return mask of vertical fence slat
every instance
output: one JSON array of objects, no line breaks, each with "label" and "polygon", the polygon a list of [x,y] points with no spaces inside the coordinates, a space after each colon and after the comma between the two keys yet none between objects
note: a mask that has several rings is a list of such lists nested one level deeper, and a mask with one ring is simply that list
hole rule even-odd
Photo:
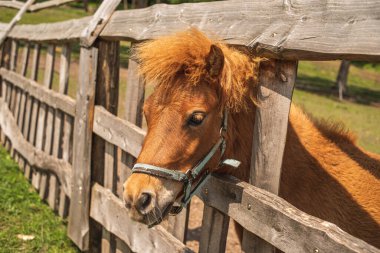
[{"label": "vertical fence slat", "polygon": [[228,230],[229,220],[230,220],[228,216],[220,212],[216,209],[205,205],[203,214],[202,223],[202,229],[199,250],[200,253],[220,253],[225,252]]},{"label": "vertical fence slat", "polygon": [[[98,70],[95,103],[102,106],[113,114],[117,114],[118,102],[119,80],[119,42],[113,42],[99,41]],[[93,136],[93,159],[96,159],[98,164],[102,165],[102,168],[94,164],[92,167],[93,178],[98,181],[104,181],[104,186],[116,193],[117,162],[117,150],[115,146],[106,142],[101,137]],[[99,230],[99,236],[102,238],[101,243],[102,253],[113,253],[116,249],[116,241],[114,235],[103,228]],[[103,175],[98,175],[99,172],[103,172]],[[97,227],[93,226],[94,230],[98,229]],[[103,161],[98,157],[103,157]]]},{"label": "vertical fence slat", "polygon": [[[36,146],[38,149],[46,151],[45,148],[45,143],[51,141],[51,132],[46,132],[52,129],[47,127],[47,119],[52,117],[48,117],[49,111],[47,105],[41,102],[38,114],[38,126],[36,140]],[[43,84],[45,88],[51,89],[52,85],[53,75],[54,69],[55,49],[55,45],[49,45],[47,49],[46,56],[45,68],[45,72]],[[33,173],[33,178],[36,177],[35,181],[40,183],[39,189],[41,198],[45,198],[47,195],[48,187],[47,181],[49,176],[45,173],[42,173],[36,170]]]},{"label": "vertical fence slat", "polygon": [[17,66],[18,53],[19,45],[18,41],[12,40],[11,52],[10,65],[10,70],[15,71]]},{"label": "vertical fence slat", "polygon": [[98,49],[94,47],[89,48],[89,49],[82,47],[80,51],[80,62],[79,81],[77,89],[76,110],[76,114],[74,126],[73,177],[72,194],[70,204],[70,211],[68,229],[68,235],[81,250],[87,250],[89,247],[89,198],[90,194],[91,166],[92,127],[94,108],[96,73],[97,69]]},{"label": "vertical fence slat", "polygon": [[[271,60],[261,63],[259,77],[259,81],[258,98],[260,105],[256,110],[253,145],[251,164],[251,171],[250,182],[254,185],[269,191],[278,195],[280,182],[282,161],[286,138],[288,123],[288,119],[293,91],[297,70],[297,61],[291,61]],[[242,243],[243,252],[273,252],[273,247],[262,239],[244,230],[243,237],[243,245]]]},{"label": "vertical fence slat", "polygon": [[136,125],[141,127],[142,123],[142,109],[144,101],[145,91],[145,86],[142,78],[138,74],[138,65],[134,60],[129,60],[128,67],[127,83],[126,94],[126,119]]},{"label": "vertical fence slat", "polygon": [[36,81],[38,79],[39,63],[41,48],[40,44],[35,44],[34,49],[32,61],[31,77],[30,77],[31,79]]},{"label": "vertical fence slat", "polygon": [[[10,66],[10,60],[11,44],[11,40],[7,39],[2,46],[1,65],[1,67],[7,68],[7,70]],[[6,97],[7,90],[7,86],[6,81],[2,80],[0,75],[1,91],[1,97],[5,99]],[[5,144],[5,136],[2,130],[0,135],[1,141],[2,142],[0,143]]]},{"label": "vertical fence slat", "polygon": [[24,48],[23,52],[22,65],[21,70],[21,74],[24,76],[26,76],[27,71],[28,67],[29,59],[30,49],[30,45],[31,44],[27,43]]},{"label": "vertical fence slat", "polygon": [[[60,62],[59,93],[67,95],[69,76],[70,58],[71,54],[70,45],[65,43],[62,47]],[[54,157],[60,158],[62,152],[61,147],[61,138],[63,127],[64,114],[61,111],[57,110],[55,112],[54,126],[53,147],[52,153]],[[58,193],[60,189],[57,183],[57,178],[54,174],[50,176],[48,202],[50,207],[52,207],[55,211],[57,208],[56,202],[57,204]],[[62,206],[64,212],[64,208],[64,207],[69,205],[66,203],[60,203],[68,200],[67,196],[61,188],[61,193],[59,198],[58,207]]]},{"label": "vertical fence slat", "polygon": [[[62,143],[62,159],[65,161],[72,163],[73,139],[73,129],[74,121],[72,117],[68,115],[65,115],[63,119],[63,127],[62,132],[63,130]],[[60,193],[58,210],[58,214],[63,218],[67,217],[69,209],[69,199],[65,192],[61,189]]]}]

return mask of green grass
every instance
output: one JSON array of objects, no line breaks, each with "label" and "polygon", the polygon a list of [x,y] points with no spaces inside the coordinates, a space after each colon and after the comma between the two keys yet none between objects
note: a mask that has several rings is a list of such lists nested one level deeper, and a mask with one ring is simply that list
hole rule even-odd
[{"label": "green grass", "polygon": [[[69,253],[80,252],[66,235],[66,229],[63,220],[56,216],[50,208],[40,200],[39,196],[32,187],[19,170],[17,166],[4,149],[0,146],[0,243],[0,253],[13,253],[17,252],[28,253],[60,252]],[[27,241],[20,240],[17,236],[19,234],[36,236],[33,240]]]},{"label": "green grass", "polygon": [[344,123],[348,129],[349,129],[358,136],[358,144],[365,149],[376,153],[380,153],[380,73],[375,67],[370,69],[355,65],[351,66],[348,83],[349,95],[346,100],[342,102],[337,99],[337,91],[332,88],[335,86],[335,80],[339,66],[338,62],[300,62],[298,72],[298,79],[296,82],[296,88],[293,101],[317,118],[325,118],[330,120]]}]

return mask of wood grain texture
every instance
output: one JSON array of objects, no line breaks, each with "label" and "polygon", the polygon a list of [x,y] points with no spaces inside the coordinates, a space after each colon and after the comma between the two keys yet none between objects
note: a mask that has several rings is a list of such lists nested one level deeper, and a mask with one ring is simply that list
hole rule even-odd
[{"label": "wood grain texture", "polygon": [[138,64],[134,61],[130,59],[128,66],[127,85],[125,101],[126,114],[125,117],[128,121],[138,126],[142,125],[143,116],[142,111],[144,102],[145,92],[145,83],[142,77],[138,73]]},{"label": "wood grain texture", "polygon": [[250,184],[231,177],[224,177],[212,175],[199,192],[198,196],[208,205],[213,207],[226,214],[243,226],[246,230],[257,235],[276,247],[285,252],[375,252],[379,253],[379,250],[363,241],[348,234],[333,224],[307,214],[299,210],[278,196],[269,192],[256,187]]},{"label": "wood grain texture", "polygon": [[[280,186],[281,169],[287,133],[289,113],[295,81],[297,74],[297,62],[291,61],[269,60],[261,63],[259,73],[259,83],[257,99],[260,106],[256,108],[253,144],[250,173],[250,183],[262,189],[278,195]],[[253,249],[256,253],[273,252],[273,248],[260,238],[245,231],[243,234],[243,245],[242,243],[243,252],[252,252]]]},{"label": "wood grain texture", "polygon": [[107,141],[117,146],[136,157],[137,157],[141,150],[141,147],[146,134],[144,130],[127,121],[117,117],[108,112],[100,106],[96,106],[94,116],[94,124],[93,131],[98,135]]},{"label": "wood grain texture", "polygon": [[108,24],[100,35],[104,37],[123,38],[138,40],[146,40],[184,30],[190,27],[197,27],[208,34],[226,41],[227,43],[245,45],[250,46],[254,52],[264,56],[286,59],[322,60],[343,58],[350,59],[374,60],[380,57],[380,22],[379,18],[380,8],[379,2],[375,0],[362,2],[352,0],[343,2],[338,0],[326,2],[316,0],[286,1],[279,0],[266,2],[258,0],[236,0],[234,1],[219,1],[215,2],[175,5],[155,5],[144,9],[121,11],[115,12]]},{"label": "wood grain texture", "polygon": [[21,89],[28,93],[35,98],[53,108],[58,109],[72,116],[75,116],[75,108],[76,104],[75,100],[69,97],[55,92],[47,88],[42,86],[36,82],[11,71],[1,68],[0,70],[0,74],[4,80],[6,80]]},{"label": "wood grain texture", "polygon": [[[181,31],[193,26],[198,28],[210,35],[231,44],[247,45],[257,54],[268,57],[292,60],[333,60],[338,59],[375,61],[380,59],[380,21],[379,17],[380,5],[377,0],[372,0],[361,2],[352,0],[343,2],[339,0],[325,2],[316,0],[284,1],[277,0],[268,2],[257,0],[235,0],[204,3],[193,3],[178,5],[155,5],[148,8],[115,12],[101,33],[100,37],[119,39],[129,39],[137,41],[155,38]],[[8,37],[35,41],[50,41],[78,39],[82,31],[91,18],[87,18],[52,24],[30,25],[16,26]],[[4,25],[0,25],[0,34],[4,29]]]},{"label": "wood grain texture", "polygon": [[75,178],[72,185],[72,192],[70,204],[68,230],[68,235],[79,248],[83,251],[89,250],[89,220],[90,196],[91,166],[91,157],[92,135],[96,79],[97,73],[98,49],[93,47],[88,49],[82,47],[80,53],[80,61],[79,82],[77,88],[76,111],[74,127],[73,168],[73,178]]},{"label": "wood grain texture", "polygon": [[28,67],[29,59],[30,49],[30,45],[28,42],[24,47],[22,59],[21,65],[22,63],[21,71],[21,75],[26,76],[27,71]]},{"label": "wood grain texture", "polygon": [[36,44],[34,47],[33,59],[32,60],[31,78],[32,80],[37,81],[38,79],[38,75],[39,63],[41,47],[40,44]]},{"label": "wood grain texture", "polygon": [[92,17],[86,28],[82,31],[80,40],[81,42],[81,46],[88,47],[92,46],[92,45],[106,25],[111,16],[116,9],[119,4],[120,4],[121,0],[106,0],[108,1],[103,1],[95,13]]},{"label": "wood grain texture", "polygon": [[202,222],[202,229],[199,250],[200,253],[221,253],[225,252],[228,231],[229,221],[229,217],[216,209],[206,205],[204,207]]},{"label": "wood grain texture", "polygon": [[153,228],[148,229],[146,225],[136,222],[130,219],[122,200],[118,198],[109,190],[97,184],[95,184],[92,189],[91,211],[90,216],[105,227],[109,231],[116,235],[126,243],[130,247],[133,252],[142,252],[146,253],[153,252],[192,252],[192,251],[158,225]]},{"label": "wood grain texture", "polygon": [[23,136],[17,125],[15,120],[4,101],[3,98],[0,98],[0,124],[2,131],[11,141],[13,146],[28,162],[32,166],[39,168],[39,170],[50,172],[56,174],[62,183],[64,189],[70,196],[71,171],[71,167],[68,163],[48,155],[42,151],[36,148],[28,142],[26,140]]}]

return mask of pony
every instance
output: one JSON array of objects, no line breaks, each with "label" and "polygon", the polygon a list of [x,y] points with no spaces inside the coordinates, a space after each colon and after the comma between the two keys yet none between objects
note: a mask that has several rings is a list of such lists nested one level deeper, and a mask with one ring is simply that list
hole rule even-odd
[{"label": "pony", "polygon": [[[154,84],[155,88],[152,94],[145,102],[143,109],[147,124],[147,134],[137,161],[145,170],[146,166],[160,168],[154,171],[139,171],[131,175],[124,184],[123,198],[130,217],[135,220],[150,225],[156,225],[172,211],[174,202],[180,200],[185,192],[184,183],[161,175],[163,170],[180,175],[190,171],[208,154],[220,137],[221,121],[226,120],[228,125],[225,135],[225,152],[218,150],[205,165],[205,171],[228,174],[245,181],[249,179],[253,133],[256,109],[259,105],[256,100],[258,83],[259,65],[263,60],[252,55],[246,50],[227,45],[217,40],[212,40],[197,29],[193,28],[183,32],[149,41],[143,42],[134,49],[134,58],[140,63],[139,72],[145,78],[147,83]],[[352,235],[380,248],[380,156],[363,150],[356,145],[355,137],[338,124],[315,120],[292,103],[290,111],[287,135],[283,159],[279,195],[297,208],[309,214],[333,223]],[[219,163],[225,158],[233,158],[241,162],[238,170]],[[228,111],[228,119],[225,119],[225,111]]]}]

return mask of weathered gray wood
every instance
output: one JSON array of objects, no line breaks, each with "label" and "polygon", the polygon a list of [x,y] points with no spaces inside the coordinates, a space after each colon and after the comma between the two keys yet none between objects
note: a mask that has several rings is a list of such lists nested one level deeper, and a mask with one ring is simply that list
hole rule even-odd
[{"label": "weathered gray wood", "polygon": [[82,251],[89,249],[89,219],[88,215],[90,205],[89,201],[90,191],[91,169],[92,126],[94,109],[95,91],[95,86],[97,70],[98,50],[94,48],[89,49],[81,48],[80,57],[80,62],[79,81],[77,89],[76,109],[76,113],[74,129],[74,139],[73,178],[75,178],[72,185],[72,193],[70,205],[70,211],[68,229],[68,235]]},{"label": "weathered gray wood", "polygon": [[[117,114],[118,102],[119,78],[119,42],[109,42],[100,40],[98,44],[99,55],[98,56],[98,60],[97,81],[95,95],[95,104],[100,105],[107,109],[111,114]],[[106,142],[100,137],[93,135],[92,158],[93,160],[91,169],[92,173],[92,181],[103,184],[104,185],[115,192],[116,186],[117,169],[116,167],[117,149],[111,144]],[[101,252],[114,252],[116,247],[116,242],[114,236],[109,233],[106,229],[98,227],[96,223],[91,223],[92,235],[91,241],[98,242],[97,237],[101,237]],[[95,251],[100,247],[92,243],[90,251]]]},{"label": "weathered gray wood", "polygon": [[105,227],[109,231],[117,236],[125,242],[130,247],[133,252],[155,252],[159,249],[160,252],[192,252],[192,251],[158,225],[153,228],[148,229],[146,225],[136,222],[130,219],[122,200],[118,198],[109,190],[97,184],[95,184],[92,189],[91,211],[90,216]]},{"label": "weathered gray wood", "polygon": [[169,216],[168,219],[168,225],[166,228],[169,233],[170,233],[180,241],[184,243],[185,245],[186,241],[187,230],[189,218],[189,208],[190,202],[189,205],[185,208],[180,213],[175,216]]},{"label": "weathered gray wood", "polygon": [[[297,70],[297,62],[289,61],[270,60],[261,63],[259,75],[258,102],[260,105],[256,110],[252,156],[251,160],[250,181],[253,185],[266,190],[275,194],[279,193],[280,182],[282,161],[286,138],[288,123],[288,119]],[[255,236],[244,231],[243,236],[248,238],[243,239],[243,252],[251,252],[253,247],[256,252],[272,252],[273,250],[266,242]]]},{"label": "weathered gray wood", "polygon": [[0,1],[0,6],[2,7],[13,8],[17,9],[21,9],[24,4],[23,2],[19,1],[11,1],[7,0],[9,1]]},{"label": "weathered gray wood", "polygon": [[60,68],[59,87],[59,93],[63,94],[67,94],[69,78],[70,63],[71,55],[71,49],[70,44],[66,44],[62,46],[62,49],[60,61]]},{"label": "weathered gray wood", "polygon": [[[45,138],[44,149],[43,147],[44,152],[50,155],[52,154],[52,147],[54,123],[54,117],[55,117],[54,113],[54,109],[48,106],[47,110],[46,127]],[[44,193],[40,193],[41,198],[44,199],[48,197],[51,191],[50,186],[50,179],[56,176],[52,175],[47,175],[48,178],[44,179],[45,181],[46,179],[45,185],[46,183],[45,187],[46,189]],[[48,202],[50,206],[51,203],[51,206],[54,210],[54,203],[50,202],[48,198]],[[54,184],[52,191],[56,191],[56,185]]]},{"label": "weathered gray wood", "polygon": [[141,150],[141,148],[145,135],[145,131],[131,123],[127,121],[117,117],[108,112],[100,106],[95,106],[94,121],[93,131],[98,135],[107,141],[117,146],[136,157],[137,157]]},{"label": "weathered gray wood", "polygon": [[[37,42],[66,42],[79,39],[83,30],[88,24],[92,17],[83,17],[85,18],[76,19],[60,22],[46,24],[30,25],[16,25],[8,35],[9,38],[32,41]],[[5,30],[4,24],[0,24],[0,34]]]},{"label": "weathered gray wood", "polygon": [[33,97],[32,104],[32,111],[31,116],[30,127],[28,137],[29,142],[33,145],[35,144],[35,139],[37,126],[38,116],[39,102],[35,99]]},{"label": "weathered gray wood", "polygon": [[[363,2],[351,1],[337,1],[322,2],[317,0],[292,2],[284,1],[277,1],[265,2],[258,0],[237,0],[233,1],[221,1],[206,3],[184,4],[180,7],[171,5],[155,5],[144,9],[123,11],[119,11],[114,14],[100,36],[144,40],[184,30],[190,27],[197,27],[210,34],[233,44],[249,45],[253,51],[264,56],[287,59],[330,60],[340,58],[369,60],[379,59],[380,53],[379,47],[380,41],[380,22],[377,17],[380,10],[380,3],[375,0]],[[371,38],[370,34],[377,34]]]},{"label": "weathered gray wood", "polygon": [[11,57],[10,65],[9,69],[13,71],[16,71],[17,66],[17,62],[18,54],[19,45],[18,41],[14,40],[12,40]]},{"label": "weathered gray wood", "polygon": [[37,81],[38,79],[39,60],[40,56],[41,46],[38,44],[36,44],[34,48],[34,50],[32,62],[31,77],[32,80]]},{"label": "weathered gray wood", "polygon": [[[52,122],[47,122],[48,117],[48,113],[49,107],[45,103],[41,103],[39,108],[38,125],[36,140],[36,146],[37,148],[46,152],[45,148],[47,147],[50,149],[51,143]],[[51,89],[52,85],[54,69],[55,53],[55,45],[48,45],[47,52],[46,51],[45,70],[43,84],[43,86],[49,90]],[[40,192],[40,196],[43,200],[47,196],[48,190],[48,184],[47,182],[48,178],[48,174],[44,173],[40,173],[38,172],[33,174],[37,177],[41,177],[39,190]],[[49,119],[52,121],[52,114]],[[47,153],[50,154],[50,150]]]},{"label": "weathered gray wood", "polygon": [[86,28],[82,31],[81,36],[81,45],[85,47],[91,47],[94,42],[106,25],[111,16],[116,9],[119,4],[120,4],[121,0],[106,0],[108,1],[103,1],[99,7],[96,12],[92,17],[91,21],[88,24]]},{"label": "weathered gray wood", "polygon": [[[117,159],[117,150],[115,146],[111,144],[106,142],[105,144],[104,173],[104,187],[110,190],[114,193],[116,192],[117,165],[116,163]],[[111,253],[115,252],[116,248],[116,241],[114,236],[110,232],[103,228],[102,233],[102,253]]]},{"label": "weathered gray wood", "polygon": [[200,253],[216,253],[220,252],[221,253],[225,252],[227,236],[228,232],[229,221],[229,217],[222,213],[216,209],[206,205],[204,207],[202,222],[202,229],[199,250]]},{"label": "weathered gray wood", "polygon": [[15,120],[7,106],[2,98],[0,98],[0,124],[1,128],[4,133],[11,141],[14,148],[19,153],[27,160],[30,165],[44,171],[51,172],[57,175],[62,183],[64,188],[68,192],[68,196],[71,193],[69,187],[71,180],[71,167],[68,163],[48,155],[35,147],[26,141],[17,125]]},{"label": "weathered gray wood", "polygon": [[24,77],[19,74],[10,71],[3,68],[0,69],[0,74],[4,80],[6,80],[21,89],[28,93],[35,98],[53,108],[58,109],[72,116],[76,115],[75,114],[75,100],[69,97],[55,92],[47,88],[40,85],[36,82]]},{"label": "weathered gray wood", "polygon": [[30,45],[28,42],[24,47],[22,62],[21,73],[21,75],[26,76],[29,60],[30,49]]},{"label": "weathered gray wood", "polygon": [[[234,0],[203,3],[196,3],[179,5],[155,5],[148,8],[115,12],[106,26],[101,33],[100,37],[119,39],[146,40],[173,33],[194,26],[209,34],[232,44],[249,45],[255,52],[264,56],[294,60],[333,60],[337,59],[360,60],[380,60],[380,51],[378,47],[380,43],[380,21],[377,16],[380,11],[380,5],[377,0],[373,0],[362,2],[352,0],[343,2],[338,0],[326,2],[315,0],[301,0],[296,3],[285,1],[277,1],[265,2],[258,0]],[[12,38],[41,41],[78,39],[82,30],[89,21],[79,20],[37,26],[29,25],[16,26],[9,35]]]},{"label": "weathered gray wood", "polygon": [[[60,188],[55,175],[51,175],[49,183],[49,193],[48,200],[49,206],[53,208],[54,210],[58,209],[58,213],[62,216],[67,213],[68,203],[60,203],[63,202],[67,202],[67,197],[62,189],[59,195]],[[69,44],[64,44],[62,48],[60,63],[59,90],[58,88],[60,94],[67,94],[68,87],[69,75],[70,61],[71,49]],[[54,127],[54,131],[52,152],[53,156],[58,158],[62,156],[61,139],[62,139],[64,115],[60,110],[55,110]],[[57,202],[58,198],[60,200]]]},{"label": "weathered gray wood", "polygon": [[52,85],[53,78],[54,72],[55,53],[55,45],[53,44],[49,44],[47,50],[46,55],[45,68],[43,85],[49,89],[51,89]]},{"label": "weathered gray wood", "polygon": [[252,155],[251,172],[250,181],[256,186],[278,195],[282,162],[288,124],[288,119],[293,91],[297,70],[297,62],[291,61],[268,60],[261,63],[259,76],[258,101],[260,105],[256,110]]},{"label": "weathered gray wood", "polygon": [[138,65],[134,60],[129,60],[128,69],[127,82],[126,97],[125,101],[126,115],[126,119],[137,126],[141,126],[143,117],[142,112],[143,105],[144,101],[145,91],[145,83],[142,77],[138,73]]},{"label": "weathered gray wood", "polygon": [[116,239],[116,253],[132,253],[132,252],[125,242],[124,243],[121,239],[117,238]]},{"label": "weathered gray wood", "polygon": [[281,198],[267,191],[256,187],[250,184],[231,177],[224,177],[213,175],[197,195],[207,204],[217,209],[226,214],[239,223],[244,226],[246,230],[259,236],[284,252],[379,252],[379,250],[363,241],[348,234],[333,224],[307,214],[299,210]]},{"label": "weathered gray wood", "polygon": [[21,18],[25,12],[26,12],[29,7],[35,0],[27,0],[29,1],[25,2],[16,15],[10,22],[2,33],[0,33],[0,47],[8,35],[12,29]]},{"label": "weathered gray wood", "polygon": [[[11,40],[7,39],[1,48],[1,58],[0,67],[8,68],[10,67],[10,63],[11,51],[12,44]],[[5,80],[4,81],[1,75],[0,76],[1,92],[1,96],[5,102],[7,94],[7,87],[8,86]],[[6,139],[4,134],[1,130],[0,137],[1,140],[0,140],[2,144],[5,144]]]}]

